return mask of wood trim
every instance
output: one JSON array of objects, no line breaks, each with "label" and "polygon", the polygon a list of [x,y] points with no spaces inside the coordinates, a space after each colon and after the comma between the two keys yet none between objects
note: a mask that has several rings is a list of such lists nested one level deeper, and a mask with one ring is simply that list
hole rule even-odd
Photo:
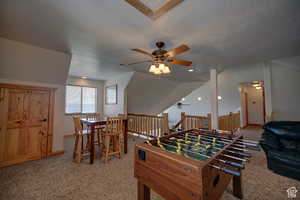
[{"label": "wood trim", "polygon": [[64,150],[60,150],[60,151],[51,152],[48,156],[49,157],[51,157],[61,155],[65,153],[65,151]]},{"label": "wood trim", "polygon": [[33,157],[31,158],[25,158],[13,160],[5,161],[1,161],[0,165],[0,169],[1,167],[5,167],[9,166],[23,163],[29,161],[37,160],[41,158],[39,157]]},{"label": "wood trim", "polygon": [[259,127],[263,125],[260,124],[248,124],[247,127],[250,126],[259,126]]},{"label": "wood trim", "polygon": [[47,141],[47,152],[45,157],[48,157],[50,153],[51,155],[52,150],[53,140],[53,127],[54,113],[55,95],[55,91],[50,91],[49,104],[49,109],[48,116],[49,114],[48,120],[48,124]]},{"label": "wood trim", "polygon": [[146,16],[152,19],[153,15],[153,11],[144,4],[139,0],[125,0],[125,1],[138,10]]},{"label": "wood trim", "polygon": [[155,20],[162,16],[175,7],[179,4],[183,2],[185,0],[169,0],[159,8],[155,10],[153,10],[151,9],[139,0],[124,0],[143,14],[153,20]]},{"label": "wood trim", "polygon": [[[0,167],[0,168],[3,167],[9,166],[17,164],[19,164],[29,161],[31,161],[39,159],[38,157],[34,157],[32,158],[31,158],[27,159],[29,158],[20,159],[16,160],[8,161],[1,162]],[[48,157],[51,157],[64,154],[65,151],[64,150],[60,150],[60,151],[51,152]]]},{"label": "wood trim", "polygon": [[35,90],[39,90],[54,91],[58,89],[56,88],[49,87],[39,86],[26,85],[12,84],[4,83],[0,83],[0,87],[4,88],[15,89],[26,89]]},{"label": "wood trim", "polygon": [[165,14],[179,4],[185,0],[169,0],[166,4],[162,6],[153,12],[153,14],[152,19],[155,20],[159,18],[160,17]]}]

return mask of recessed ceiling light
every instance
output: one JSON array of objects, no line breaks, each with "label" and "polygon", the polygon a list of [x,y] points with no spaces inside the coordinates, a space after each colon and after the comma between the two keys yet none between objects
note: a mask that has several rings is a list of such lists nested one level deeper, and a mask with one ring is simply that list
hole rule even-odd
[{"label": "recessed ceiling light", "polygon": [[185,98],[182,98],[182,101],[185,101]]},{"label": "recessed ceiling light", "polygon": [[218,100],[222,100],[222,97],[220,96],[218,96]]},{"label": "recessed ceiling light", "polygon": [[199,102],[200,101],[203,99],[200,97],[197,98]]},{"label": "recessed ceiling light", "polygon": [[85,76],[82,76],[81,79],[87,79],[89,77]]},{"label": "recessed ceiling light", "polygon": [[188,72],[193,72],[195,70],[193,69],[188,69]]}]

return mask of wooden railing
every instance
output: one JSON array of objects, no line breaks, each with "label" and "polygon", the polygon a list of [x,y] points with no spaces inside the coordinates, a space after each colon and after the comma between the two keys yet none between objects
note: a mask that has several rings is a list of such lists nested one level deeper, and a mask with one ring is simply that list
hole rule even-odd
[{"label": "wooden railing", "polygon": [[241,127],[240,124],[240,112],[235,113],[231,113],[231,112],[227,115],[225,115],[219,116],[219,129],[222,130],[234,131]]},{"label": "wooden railing", "polygon": [[164,115],[160,116],[155,115],[135,114],[129,114],[127,115],[128,119],[128,131],[134,133],[141,135],[159,137],[169,133],[168,116],[167,112],[162,114]]},{"label": "wooden railing", "polygon": [[181,119],[176,125],[172,127],[172,130],[180,129],[183,130],[187,130],[195,128],[205,128],[210,129],[211,125],[211,118],[209,113],[207,116],[203,116],[187,115],[183,112],[181,114]]},{"label": "wooden railing", "polygon": [[[173,131],[179,129],[183,130],[187,130],[195,128],[204,128],[211,129],[211,116],[209,113],[207,116],[203,116],[187,115],[183,112],[181,114],[181,120],[174,126],[172,128]],[[240,112],[236,112],[238,113],[230,113],[227,115],[219,116],[219,128],[220,130],[224,130],[233,131],[239,128],[240,128]]]}]

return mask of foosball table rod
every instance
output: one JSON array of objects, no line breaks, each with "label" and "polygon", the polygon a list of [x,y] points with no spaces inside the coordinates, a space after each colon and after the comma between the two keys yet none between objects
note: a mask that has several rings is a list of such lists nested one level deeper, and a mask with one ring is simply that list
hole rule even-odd
[{"label": "foosball table rod", "polygon": [[209,164],[210,167],[217,169],[225,173],[235,176],[240,176],[240,172],[239,171],[235,171],[227,168],[221,167],[215,165]]},{"label": "foosball table rod", "polygon": [[[238,143],[237,145],[239,145],[240,144],[245,146],[245,148],[258,151],[260,150],[259,146],[256,144],[249,143],[245,142],[236,141],[235,144]],[[206,137],[214,138],[218,138],[218,139],[223,141],[226,142],[230,142],[234,140],[232,139],[226,139],[220,136],[208,134],[202,133],[196,133],[202,135]]]},{"label": "foosball table rod", "polygon": [[[237,150],[243,151],[245,152],[249,151],[246,149],[242,149],[246,147],[247,146],[239,145],[232,144],[231,146],[230,144],[230,148]],[[211,145],[212,144],[214,143],[213,140],[208,138],[209,137],[204,136],[200,138],[206,141],[209,141]],[[221,143],[226,145],[230,143],[230,142],[219,141],[217,140],[214,142],[219,143]],[[190,136],[188,137],[194,138],[193,141],[195,141],[199,142],[199,139],[201,139],[193,136],[188,135]],[[187,139],[182,136],[178,136],[182,139]],[[243,148],[238,148],[238,147],[242,147]],[[196,139],[198,140],[195,140]]]},{"label": "foosball table rod", "polygon": [[222,153],[221,155],[225,157],[227,157],[238,161],[245,162],[251,162],[247,159],[241,158],[226,154]]},{"label": "foosball table rod", "polygon": [[[220,140],[230,142],[234,140],[234,139],[227,138],[217,135],[210,134],[206,133],[198,133],[197,131],[197,134],[204,135],[208,137],[217,138]],[[236,139],[236,143],[244,144],[252,146],[256,146],[259,144],[257,143],[253,143],[241,141],[241,139]],[[196,133],[194,132],[193,132],[194,134]]]},{"label": "foosball table rod", "polygon": [[[192,143],[193,145],[194,143],[194,147],[198,147],[196,146],[202,147],[200,146],[207,148],[207,145],[201,144],[201,141],[196,142],[198,143],[194,142],[196,140],[189,140],[188,142]],[[216,147],[216,145],[212,145],[212,143],[210,143],[209,146],[209,148],[211,148],[219,150],[223,150],[223,148]],[[243,149],[231,147],[229,147],[227,148],[239,150],[243,150]],[[169,138],[174,141],[174,139],[178,138],[176,137],[171,137],[173,138]],[[185,141],[184,140],[180,138],[180,139],[177,140]],[[180,144],[185,145],[189,145],[185,143],[186,144],[182,143]],[[177,142],[178,144],[178,141]]]},{"label": "foosball table rod", "polygon": [[231,166],[241,169],[244,169],[246,167],[244,165],[239,163],[227,160],[219,159],[215,159],[218,161]]},{"label": "foosball table rod", "polygon": [[[257,145],[258,143],[259,145],[259,142],[251,140],[243,139],[236,139],[239,141],[247,142],[252,143]],[[211,130],[216,133],[218,132],[223,133],[233,133],[231,131],[227,131],[216,129]],[[206,131],[208,130],[199,128],[199,130],[203,130]],[[238,131],[241,129],[236,130]],[[220,137],[222,137],[221,135]]]},{"label": "foosball table rod", "polygon": [[[229,174],[236,176],[240,176],[240,172],[229,169],[226,168],[213,165],[209,165],[212,167]],[[230,166],[235,167],[240,169],[244,169],[245,168],[244,165],[230,161],[223,160],[221,159],[215,159],[218,161]],[[198,153],[200,152],[195,152],[184,149],[179,150],[182,151],[188,152],[194,154],[198,154],[205,157],[209,158],[211,157],[204,154]],[[167,144],[162,142],[159,142],[163,145],[171,147],[175,147],[177,146]]]},{"label": "foosball table rod", "polygon": [[[251,154],[247,153],[246,154],[244,149],[242,149],[238,148],[229,146],[228,148],[238,150],[240,150],[238,151],[232,151],[230,152],[244,157],[251,157]],[[194,139],[193,138],[191,142],[191,140],[188,141],[195,145],[199,144],[197,145],[201,146],[201,141],[197,141],[197,142],[196,144]],[[211,144],[213,149],[214,148],[218,150],[222,150],[222,148],[216,147],[216,143],[215,145],[212,145],[214,143],[210,143],[210,146]],[[182,137],[179,138],[182,139]],[[172,140],[171,137],[170,139]],[[243,152],[238,152],[241,151]],[[173,138],[175,138],[174,136]],[[190,137],[189,139],[191,139]],[[184,141],[183,139],[182,141]],[[228,144],[227,142],[226,144]]]},{"label": "foosball table rod", "polygon": [[248,153],[242,152],[233,151],[225,149],[223,150],[237,155],[249,158],[253,156],[252,155]]},{"label": "foosball table rod", "polygon": [[[179,149],[179,152],[178,150],[178,146],[173,145],[164,143],[165,142],[160,142],[161,144],[166,146],[173,147],[177,148],[177,153],[182,151],[189,152],[193,154],[197,154],[204,157],[209,158],[212,156],[208,156],[199,152],[196,152],[184,149]],[[224,153],[222,155],[236,160],[245,162],[249,162],[249,160],[244,159],[233,156],[228,155]],[[234,153],[238,155],[241,155],[238,153],[242,153],[243,152],[238,152],[227,150],[224,151],[228,151],[230,153]],[[188,146],[188,145],[180,143],[180,145]],[[231,162],[227,162],[228,165]],[[213,155],[215,153],[214,151]]]},{"label": "foosball table rod", "polygon": [[[238,139],[236,140],[246,142],[258,145],[259,143],[259,142],[251,140],[243,139]],[[229,139],[224,137],[224,136],[217,135],[219,137],[223,137],[221,138]],[[208,130],[202,129],[197,129],[200,130],[206,131]],[[222,132],[223,132],[225,131],[219,130],[217,131]],[[205,133],[208,134],[210,133]],[[215,135],[217,134],[212,134]]]}]

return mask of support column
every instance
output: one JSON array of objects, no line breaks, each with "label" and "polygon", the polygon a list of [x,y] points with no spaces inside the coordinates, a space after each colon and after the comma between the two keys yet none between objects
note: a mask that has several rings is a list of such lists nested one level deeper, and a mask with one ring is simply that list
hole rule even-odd
[{"label": "support column", "polygon": [[271,74],[272,76],[271,68],[271,64],[266,62],[265,62],[263,67],[264,79],[264,86],[265,110],[265,115],[266,113],[265,120],[266,122],[272,120],[272,92],[271,87],[272,81]]},{"label": "support column", "polygon": [[217,70],[215,69],[211,69],[210,72],[210,81],[211,105],[211,128],[214,129],[218,129],[218,92],[217,75]]}]

